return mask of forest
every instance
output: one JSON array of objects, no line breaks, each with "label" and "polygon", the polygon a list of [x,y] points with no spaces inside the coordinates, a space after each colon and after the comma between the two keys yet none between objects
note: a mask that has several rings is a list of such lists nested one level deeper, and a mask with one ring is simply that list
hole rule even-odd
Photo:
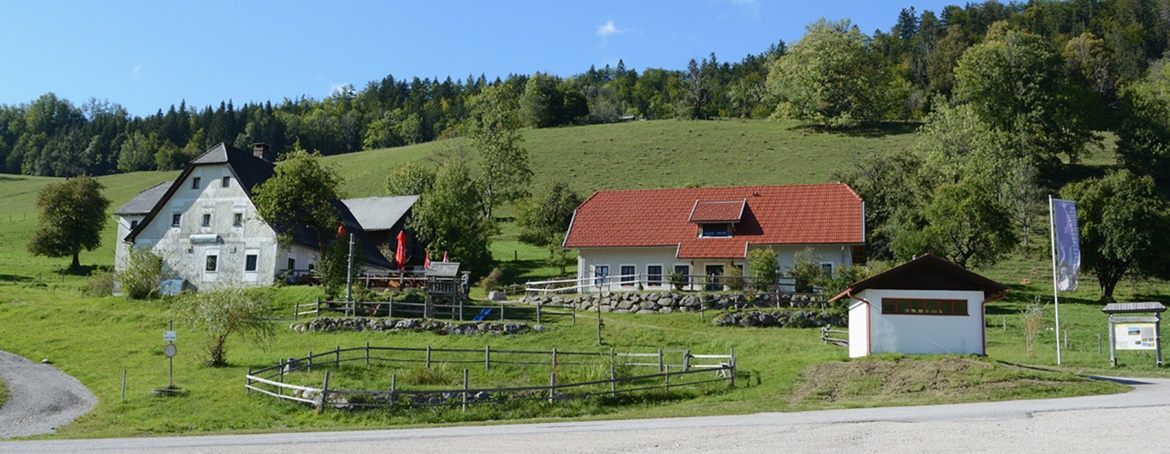
[{"label": "forest", "polygon": [[[1068,140],[1049,136],[1039,156],[1050,160],[1058,155],[1076,161],[1080,147],[1093,142],[1088,131],[1117,131],[1129,120],[1160,114],[1146,99],[1166,98],[1165,92],[1141,96],[1152,66],[1160,68],[1170,41],[1170,2],[1163,0],[1070,0],[1002,4],[995,1],[947,7],[940,12],[902,9],[891,28],[866,34],[846,20],[814,22],[799,43],[777,42],[736,62],[721,61],[715,55],[687,62],[684,69],[626,69],[624,62],[565,77],[552,74],[515,74],[489,81],[483,75],[441,79],[387,76],[359,88],[346,85],[322,100],[302,96],[281,101],[235,105],[229,99],[216,106],[191,107],[183,101],[145,117],[133,116],[114,101],[93,99],[78,103],[47,93],[26,104],[0,106],[0,173],[56,176],[95,175],[182,167],[193,157],[221,140],[242,147],[263,141],[284,152],[296,147],[329,155],[405,145],[464,135],[472,100],[488,86],[510,85],[525,125],[538,128],[639,119],[791,118],[839,130],[876,122],[921,121],[955,96],[956,73],[967,50],[983,44],[1009,28],[1031,54],[1007,53],[1023,60],[1007,66],[986,60],[989,77],[988,83],[1023,81],[1041,86],[1034,92],[1045,110],[1034,114],[1065,117],[1065,123],[1050,126],[1078,136]],[[1146,128],[1133,134],[1150,144],[1168,137],[1166,129]],[[1130,158],[1137,170],[1148,173],[1162,161],[1147,156]]]}]

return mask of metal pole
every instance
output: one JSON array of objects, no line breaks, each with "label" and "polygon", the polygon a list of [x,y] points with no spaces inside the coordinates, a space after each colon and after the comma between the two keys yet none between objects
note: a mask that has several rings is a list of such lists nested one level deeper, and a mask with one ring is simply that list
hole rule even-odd
[{"label": "metal pole", "polygon": [[124,403],[125,398],[126,378],[127,371],[124,368],[122,376],[121,395],[121,399]]},{"label": "metal pole", "polygon": [[346,302],[353,302],[352,296],[353,258],[354,236],[351,232],[349,235],[349,250],[347,270],[347,289]]},{"label": "metal pole", "polygon": [[[169,367],[169,372],[168,389],[174,389],[173,382],[173,357],[168,357]],[[169,330],[173,332],[173,318],[169,322]],[[173,344],[173,342],[168,342],[169,344]]]},{"label": "metal pole", "polygon": [[1055,324],[1055,331],[1058,338],[1056,343],[1057,353],[1057,364],[1061,365],[1061,348],[1059,336],[1061,331],[1060,327],[1059,312],[1059,307],[1057,265],[1055,233],[1055,224],[1053,198],[1049,194],[1050,222],[1050,229],[1052,260],[1054,298]]}]

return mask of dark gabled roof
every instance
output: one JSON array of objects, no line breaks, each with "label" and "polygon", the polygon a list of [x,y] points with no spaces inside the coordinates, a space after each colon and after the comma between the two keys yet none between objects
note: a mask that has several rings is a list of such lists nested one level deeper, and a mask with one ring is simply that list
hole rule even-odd
[{"label": "dark gabled roof", "polygon": [[831,301],[872,288],[877,289],[910,290],[941,290],[982,291],[987,295],[995,295],[1006,293],[1009,289],[1005,286],[938,257],[926,254],[886,271],[854,283],[850,287],[833,297]]},{"label": "dark gabled roof", "polygon": [[241,185],[249,197],[251,197],[253,188],[261,183],[274,176],[274,164],[256,157],[252,154],[221,142],[194,159],[188,167],[190,170],[193,166],[215,164],[228,164],[236,179]]},{"label": "dark gabled roof", "polygon": [[142,191],[136,195],[129,201],[124,204],[115,211],[114,215],[120,216],[143,215],[148,214],[154,207],[164,196],[173,182],[167,181],[158,184]]}]

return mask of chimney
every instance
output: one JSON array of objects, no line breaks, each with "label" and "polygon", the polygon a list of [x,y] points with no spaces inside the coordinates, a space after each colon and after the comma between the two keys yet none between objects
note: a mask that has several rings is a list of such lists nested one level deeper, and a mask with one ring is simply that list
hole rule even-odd
[{"label": "chimney", "polygon": [[270,146],[266,143],[255,143],[253,147],[253,154],[255,157],[271,163],[273,160],[273,154],[271,151]]}]

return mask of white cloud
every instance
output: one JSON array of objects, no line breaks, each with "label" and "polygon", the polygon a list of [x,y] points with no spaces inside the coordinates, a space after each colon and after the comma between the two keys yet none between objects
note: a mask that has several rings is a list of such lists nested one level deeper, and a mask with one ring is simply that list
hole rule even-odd
[{"label": "white cloud", "polygon": [[141,69],[142,71],[142,65],[137,65],[132,68],[131,74],[132,76],[135,80],[142,80]]},{"label": "white cloud", "polygon": [[598,27],[596,33],[604,39],[611,35],[624,33],[624,30],[618,29],[615,25],[611,19],[604,24]]}]

